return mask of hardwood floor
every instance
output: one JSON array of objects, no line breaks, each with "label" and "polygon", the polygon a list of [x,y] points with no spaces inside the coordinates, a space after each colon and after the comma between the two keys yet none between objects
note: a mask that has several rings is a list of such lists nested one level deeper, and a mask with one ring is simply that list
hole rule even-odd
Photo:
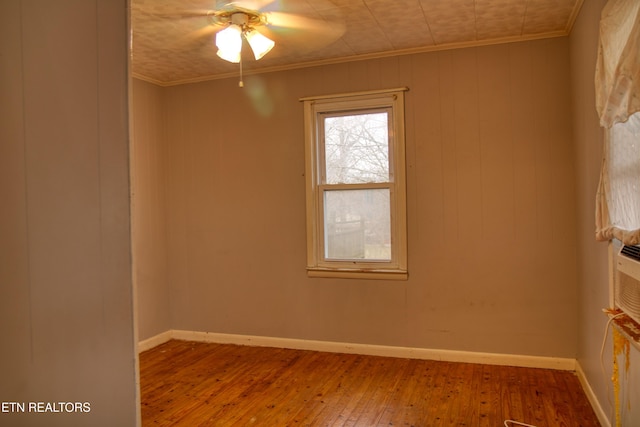
[{"label": "hardwood floor", "polygon": [[574,373],[561,371],[345,354],[180,341],[173,340],[140,354],[142,418],[143,425],[184,426],[483,426],[498,427],[511,420],[539,427],[574,426],[600,426]]}]

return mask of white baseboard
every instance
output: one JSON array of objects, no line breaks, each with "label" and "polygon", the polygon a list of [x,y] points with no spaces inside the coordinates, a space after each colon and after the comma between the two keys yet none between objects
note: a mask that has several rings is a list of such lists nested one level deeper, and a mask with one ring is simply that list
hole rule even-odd
[{"label": "white baseboard", "polygon": [[172,330],[169,330],[149,338],[141,341],[138,344],[138,353],[148,350],[166,342],[174,338]]},{"label": "white baseboard", "polygon": [[172,339],[191,341],[283,348],[344,353],[431,360],[511,366],[552,369],[574,371],[576,367],[576,359],[475,352],[435,349],[349,343],[270,337],[202,332],[178,330],[170,330],[139,343],[139,351],[144,351]]},{"label": "white baseboard", "polygon": [[579,362],[576,361],[576,374],[589,401],[602,427],[611,427],[611,423],[606,413],[603,409],[592,388],[586,377],[585,373],[582,368]]}]

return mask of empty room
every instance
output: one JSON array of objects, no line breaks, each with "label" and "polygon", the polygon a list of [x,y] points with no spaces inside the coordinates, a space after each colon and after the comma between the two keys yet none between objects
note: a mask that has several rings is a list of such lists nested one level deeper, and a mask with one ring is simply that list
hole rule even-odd
[{"label": "empty room", "polygon": [[579,426],[632,426],[640,424],[639,354],[640,261],[634,250],[640,242],[638,122],[640,5],[631,0],[333,0],[245,1],[111,0],[51,2],[12,0],[0,5],[2,92],[0,123],[2,191],[0,263],[2,329],[7,339],[0,389],[0,424],[20,426],[248,425]]}]

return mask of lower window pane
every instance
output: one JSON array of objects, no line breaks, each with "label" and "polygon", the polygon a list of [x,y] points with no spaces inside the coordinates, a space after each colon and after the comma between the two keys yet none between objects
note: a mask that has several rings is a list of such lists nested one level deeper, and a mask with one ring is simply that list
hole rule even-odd
[{"label": "lower window pane", "polygon": [[365,190],[329,190],[324,192],[324,207],[325,231],[324,235],[325,259],[342,260],[391,261],[390,200],[389,189],[367,189]]}]

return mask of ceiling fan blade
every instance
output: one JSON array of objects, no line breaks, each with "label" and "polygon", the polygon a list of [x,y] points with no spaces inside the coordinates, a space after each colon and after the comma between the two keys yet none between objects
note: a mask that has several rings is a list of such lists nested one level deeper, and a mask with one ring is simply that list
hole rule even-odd
[{"label": "ceiling fan blade", "polygon": [[146,10],[141,8],[137,8],[133,3],[131,7],[133,17],[138,19],[151,20],[155,19],[160,20],[176,20],[206,17],[210,10],[206,9],[177,10],[174,8],[167,8],[163,9],[159,7],[153,10]]},{"label": "ceiling fan blade", "polygon": [[186,34],[182,36],[177,38],[174,45],[179,45],[188,46],[194,42],[202,40],[201,39],[209,37],[220,29],[220,27],[209,25],[207,25],[200,28],[193,30]]},{"label": "ceiling fan blade", "polygon": [[334,25],[334,23],[330,23],[323,20],[309,18],[301,15],[297,15],[281,12],[267,12],[266,14],[268,24],[280,27],[284,27],[296,29],[303,29],[312,31],[323,30]]},{"label": "ceiling fan blade", "polygon": [[326,21],[321,19],[315,19],[300,15],[274,11],[265,13],[267,21],[267,27],[271,27],[272,30],[278,32],[278,27],[285,29],[292,29],[302,33],[310,33],[315,34],[325,39],[329,39],[333,40],[337,39],[344,34],[346,27],[343,21],[339,20]]},{"label": "ceiling fan blade", "polygon": [[239,0],[235,1],[221,0],[217,0],[215,9],[218,10],[232,9],[236,7],[244,9],[258,11],[268,6],[276,0]]}]

